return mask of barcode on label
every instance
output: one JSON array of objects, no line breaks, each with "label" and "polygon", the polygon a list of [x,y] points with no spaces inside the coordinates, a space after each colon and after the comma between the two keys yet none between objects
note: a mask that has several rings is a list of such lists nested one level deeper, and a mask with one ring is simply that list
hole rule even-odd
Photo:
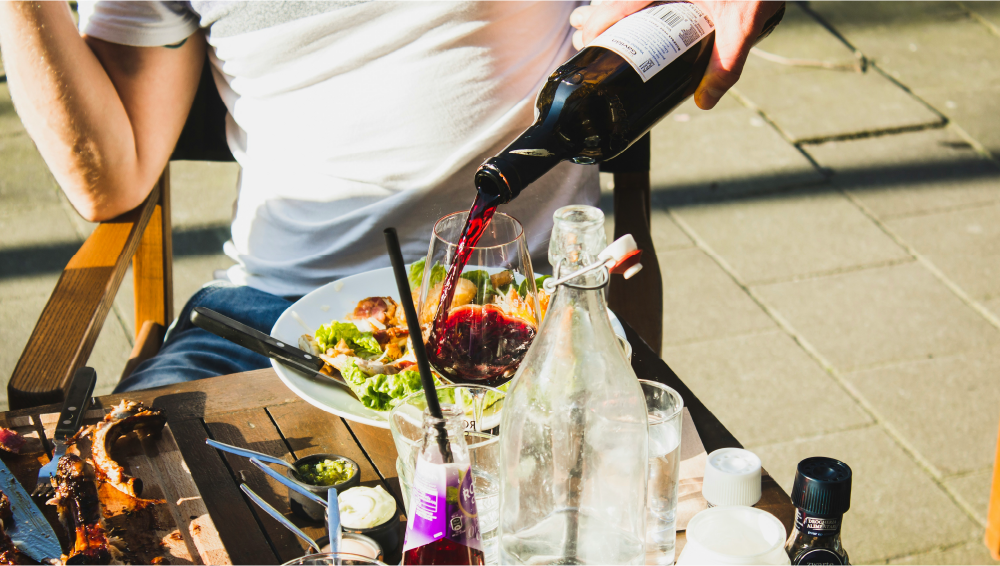
[{"label": "barcode on label", "polygon": [[677,24],[681,22],[683,18],[675,12],[666,7],[662,7],[658,8],[655,8],[649,11],[654,15],[667,24],[670,28],[674,28]]}]

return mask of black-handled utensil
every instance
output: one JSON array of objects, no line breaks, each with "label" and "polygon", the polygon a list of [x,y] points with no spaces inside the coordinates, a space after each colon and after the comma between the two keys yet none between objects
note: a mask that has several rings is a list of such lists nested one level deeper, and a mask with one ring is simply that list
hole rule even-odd
[{"label": "black-handled utensil", "polygon": [[325,374],[320,371],[325,365],[321,359],[208,308],[196,306],[191,313],[191,323],[209,332],[309,375],[319,377],[339,385],[357,399],[357,395],[339,374]]},{"label": "black-handled utensil", "polygon": [[77,433],[81,425],[83,416],[90,404],[97,378],[95,369],[88,367],[82,367],[77,370],[72,380],[59,416],[53,438],[49,439],[52,449],[51,460],[39,470],[37,483],[32,495],[36,497],[49,498],[55,493],[49,481],[50,477],[55,475],[58,461],[66,453],[66,440]]}]

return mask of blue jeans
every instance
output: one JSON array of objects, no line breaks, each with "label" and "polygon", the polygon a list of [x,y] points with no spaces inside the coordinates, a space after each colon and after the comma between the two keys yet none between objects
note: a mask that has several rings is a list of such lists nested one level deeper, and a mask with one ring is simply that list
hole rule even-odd
[{"label": "blue jeans", "polygon": [[167,333],[163,346],[156,356],[138,365],[131,375],[121,381],[113,392],[118,393],[270,367],[268,358],[194,326],[189,319],[194,307],[207,307],[256,329],[268,334],[279,316],[292,304],[289,300],[248,287],[236,286],[229,283],[214,282],[195,293],[183,308],[178,319]]}]

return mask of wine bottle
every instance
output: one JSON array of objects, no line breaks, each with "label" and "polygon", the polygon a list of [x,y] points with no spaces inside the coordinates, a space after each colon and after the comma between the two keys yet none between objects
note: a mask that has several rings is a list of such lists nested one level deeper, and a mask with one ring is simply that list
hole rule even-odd
[{"label": "wine bottle", "polygon": [[[715,38],[713,21],[699,7],[686,2],[672,2],[653,5],[620,20],[552,73],[537,95],[535,122],[502,151],[482,164],[474,177],[477,189],[503,203],[513,199],[528,185],[564,159],[585,165],[603,162],[621,153],[666,115],[694,93],[710,60]],[[767,36],[781,20],[785,10],[783,5],[765,24],[757,41]]]}]

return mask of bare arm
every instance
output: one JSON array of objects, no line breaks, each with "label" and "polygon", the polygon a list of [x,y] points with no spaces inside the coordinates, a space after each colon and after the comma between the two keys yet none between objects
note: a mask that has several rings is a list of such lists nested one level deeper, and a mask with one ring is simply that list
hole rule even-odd
[{"label": "bare arm", "polygon": [[125,46],[79,36],[66,2],[0,2],[0,44],[12,97],[24,125],[68,198],[83,217],[94,222],[109,219],[137,206],[146,197],[166,164],[180,133],[196,91],[205,52],[204,37],[198,32],[178,48]]}]

